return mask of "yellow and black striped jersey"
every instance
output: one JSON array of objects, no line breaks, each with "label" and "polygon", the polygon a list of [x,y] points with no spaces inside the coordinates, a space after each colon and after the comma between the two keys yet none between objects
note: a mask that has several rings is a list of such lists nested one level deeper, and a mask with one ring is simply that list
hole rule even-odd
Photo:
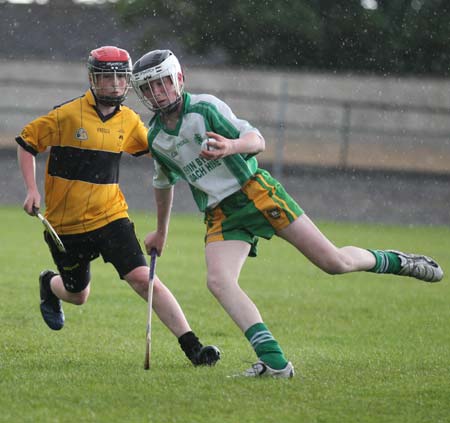
[{"label": "yellow and black striped jersey", "polygon": [[148,153],[147,130],[138,114],[126,106],[120,106],[111,115],[104,117],[97,112],[95,98],[89,89],[84,95],[54,108],[51,112],[30,122],[16,139],[17,143],[34,156],[50,147],[45,176],[45,189],[46,217],[59,234],[78,234],[97,229],[119,218],[128,217],[127,204],[118,184],[120,159],[123,151],[136,156]]}]

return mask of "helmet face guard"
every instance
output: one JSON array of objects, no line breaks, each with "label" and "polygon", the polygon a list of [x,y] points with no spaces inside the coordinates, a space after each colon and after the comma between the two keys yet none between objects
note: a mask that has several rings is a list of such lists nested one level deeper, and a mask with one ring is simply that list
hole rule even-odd
[{"label": "helmet face guard", "polygon": [[97,101],[101,104],[108,106],[119,106],[125,100],[130,87],[130,82],[132,65],[130,56],[127,51],[113,46],[105,46],[91,51],[87,64],[89,76],[90,86]]},{"label": "helmet face guard", "polygon": [[[175,55],[169,50],[154,50],[141,57],[135,64],[132,72],[131,83],[138,97],[147,108],[153,112],[170,113],[175,110],[181,101],[184,88],[183,75],[181,67],[179,62]],[[155,93],[151,82],[158,81],[165,92],[165,99],[168,99],[171,92],[175,92],[175,99],[167,104],[160,104]],[[168,88],[166,82],[168,76],[172,83],[172,87]]]}]

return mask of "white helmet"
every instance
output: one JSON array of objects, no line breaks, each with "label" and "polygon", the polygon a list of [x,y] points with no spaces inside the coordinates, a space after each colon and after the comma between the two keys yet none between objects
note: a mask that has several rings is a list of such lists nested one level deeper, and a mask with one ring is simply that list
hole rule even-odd
[{"label": "white helmet", "polygon": [[[176,108],[181,101],[184,87],[184,81],[181,66],[175,55],[169,50],[155,50],[147,53],[135,62],[132,71],[131,83],[139,98],[147,108],[154,112],[160,111],[164,113],[169,113],[176,109]],[[176,95],[176,100],[167,105],[159,106],[150,84],[151,81],[159,80],[163,82],[163,78],[167,76],[171,78]],[[142,89],[144,86],[149,90],[154,100],[152,103],[143,93]],[[164,85],[167,94],[167,90]]]}]

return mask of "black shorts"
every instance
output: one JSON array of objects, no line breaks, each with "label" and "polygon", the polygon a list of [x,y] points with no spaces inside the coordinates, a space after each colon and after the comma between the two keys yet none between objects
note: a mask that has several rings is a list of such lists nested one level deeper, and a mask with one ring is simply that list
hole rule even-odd
[{"label": "black shorts", "polygon": [[101,255],[104,261],[112,263],[121,278],[137,267],[146,265],[146,261],[135,232],[133,223],[126,217],[112,222],[101,228],[86,233],[71,235],[61,235],[60,237],[66,249],[66,253],[59,252],[51,237],[44,231],[44,237],[50,249],[54,261],[62,278],[65,288],[70,292],[77,293],[85,289],[90,282],[90,262]]}]

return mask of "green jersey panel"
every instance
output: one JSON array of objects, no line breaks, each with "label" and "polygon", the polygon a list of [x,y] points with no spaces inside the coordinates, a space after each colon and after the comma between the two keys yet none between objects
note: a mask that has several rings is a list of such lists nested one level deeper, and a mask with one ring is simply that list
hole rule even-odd
[{"label": "green jersey panel", "polygon": [[255,156],[238,154],[217,160],[207,160],[199,156],[201,149],[201,142],[207,138],[206,131],[212,131],[230,139],[236,139],[251,131],[261,136],[258,130],[252,126],[247,121],[237,118],[226,103],[211,95],[204,94],[198,95],[185,93],[183,97],[184,101],[183,108],[178,124],[174,130],[169,130],[165,128],[158,113],[149,123],[148,141],[150,149],[156,162],[153,184],[156,188],[166,188],[176,183],[177,179],[182,178],[188,182],[197,205],[201,211],[216,205],[222,200],[240,189],[243,184],[256,172],[258,165]]}]

